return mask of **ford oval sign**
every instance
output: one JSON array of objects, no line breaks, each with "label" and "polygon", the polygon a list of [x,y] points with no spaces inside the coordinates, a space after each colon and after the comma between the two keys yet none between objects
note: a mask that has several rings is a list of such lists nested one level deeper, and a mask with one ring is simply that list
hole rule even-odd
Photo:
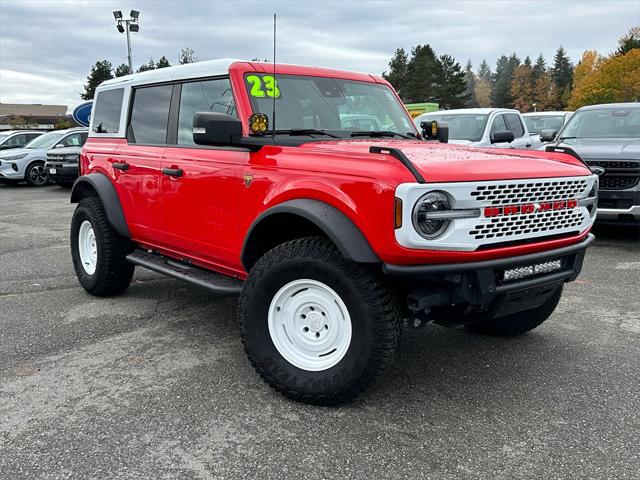
[{"label": "ford oval sign", "polygon": [[89,126],[93,101],[91,100],[78,105],[75,109],[72,114],[73,120],[80,125],[87,127]]}]

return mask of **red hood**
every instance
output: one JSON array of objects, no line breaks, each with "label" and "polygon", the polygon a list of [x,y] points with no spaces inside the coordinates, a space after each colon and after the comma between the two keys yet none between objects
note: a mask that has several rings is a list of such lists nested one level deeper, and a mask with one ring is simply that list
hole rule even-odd
[{"label": "red hood", "polygon": [[369,147],[373,145],[400,149],[410,160],[428,182],[475,181],[510,179],[543,178],[587,175],[591,173],[580,161],[566,154],[521,150],[476,148],[457,145],[408,140],[342,140],[306,143],[300,147],[312,150],[365,154],[369,152]]}]

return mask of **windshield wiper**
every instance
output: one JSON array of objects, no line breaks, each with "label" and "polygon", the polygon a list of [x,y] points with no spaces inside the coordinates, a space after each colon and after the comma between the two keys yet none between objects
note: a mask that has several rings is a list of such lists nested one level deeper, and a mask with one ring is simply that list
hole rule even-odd
[{"label": "windshield wiper", "polygon": [[276,134],[276,135],[281,134],[285,134],[293,136],[300,135],[323,135],[328,136],[334,138],[340,138],[338,136],[321,129],[289,129],[287,130],[281,130],[269,131],[265,132],[265,135]]},{"label": "windshield wiper", "polygon": [[411,138],[407,135],[404,135],[397,132],[389,131],[355,131],[351,133],[351,137],[363,136],[378,137],[392,137],[397,136],[403,138]]}]

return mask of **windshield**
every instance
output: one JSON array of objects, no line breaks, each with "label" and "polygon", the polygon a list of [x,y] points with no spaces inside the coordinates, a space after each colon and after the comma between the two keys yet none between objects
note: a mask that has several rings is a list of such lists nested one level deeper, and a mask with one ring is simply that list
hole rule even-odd
[{"label": "windshield", "polygon": [[47,149],[52,147],[65,133],[53,131],[42,135],[36,138],[27,144],[26,144],[24,148],[33,149]]},{"label": "windshield", "polygon": [[6,139],[9,135],[9,134],[4,133],[0,133],[0,143]]},{"label": "windshield", "polygon": [[640,138],[640,107],[625,107],[621,106],[617,107],[612,105],[610,108],[589,109],[576,112],[559,135],[560,140],[567,138]]},{"label": "windshield", "polygon": [[539,134],[542,130],[551,129],[558,131],[562,128],[564,121],[564,115],[525,115],[523,117],[528,129],[531,134]]},{"label": "windshield", "polygon": [[447,125],[449,129],[449,140],[481,141],[486,124],[489,115],[483,114],[446,114],[442,113],[434,114],[427,113],[417,117],[416,121],[417,125],[424,121],[431,121],[435,120],[439,123],[443,123]]},{"label": "windshield", "polygon": [[266,113],[270,121],[270,129],[274,128],[272,116],[274,97],[276,105],[275,131],[304,129],[323,130],[342,136],[358,131],[377,132],[390,132],[415,135],[415,130],[411,120],[391,89],[385,85],[373,83],[332,78],[289,75],[276,75],[276,79],[270,75],[247,74],[244,79],[254,113]]}]

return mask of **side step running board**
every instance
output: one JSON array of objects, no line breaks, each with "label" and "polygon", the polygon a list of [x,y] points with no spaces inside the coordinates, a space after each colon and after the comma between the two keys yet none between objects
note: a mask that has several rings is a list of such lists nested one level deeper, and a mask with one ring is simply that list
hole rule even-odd
[{"label": "side step running board", "polygon": [[126,256],[127,261],[136,265],[144,267],[162,274],[200,286],[219,294],[237,294],[241,292],[242,288],[242,281],[213,272],[185,263],[174,260],[156,253],[152,253],[141,249],[139,249]]}]

